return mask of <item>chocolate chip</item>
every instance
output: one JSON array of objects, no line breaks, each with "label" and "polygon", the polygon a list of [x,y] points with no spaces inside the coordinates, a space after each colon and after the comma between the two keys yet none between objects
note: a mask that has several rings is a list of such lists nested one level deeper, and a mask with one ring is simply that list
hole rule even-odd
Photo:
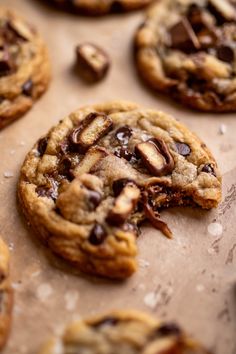
[{"label": "chocolate chip", "polygon": [[46,150],[48,142],[48,138],[44,137],[45,138],[41,138],[38,142],[37,150],[38,150],[40,156],[41,158],[44,154]]},{"label": "chocolate chip", "polygon": [[123,225],[122,229],[127,232],[131,232],[135,234],[138,237],[140,233],[140,232],[139,228],[133,223],[131,222],[127,222]]},{"label": "chocolate chip", "polygon": [[35,190],[39,197],[45,197],[53,199],[55,201],[57,199],[58,195],[57,191],[53,188],[49,188],[48,186],[37,186]]},{"label": "chocolate chip", "polygon": [[136,184],[134,183],[136,182],[131,179],[125,178],[121,178],[123,179],[119,179],[115,181],[114,180],[112,187],[115,198],[116,197],[120,194],[123,189],[128,183],[131,183]]},{"label": "chocolate chip", "polygon": [[205,164],[202,169],[202,172],[208,173],[213,175],[216,176],[216,174],[214,168],[212,164]]},{"label": "chocolate chip", "polygon": [[185,143],[177,142],[176,141],[175,145],[179,154],[185,157],[189,155],[190,155],[191,151],[191,149],[189,145]]},{"label": "chocolate chip", "polygon": [[118,158],[123,158],[128,161],[130,161],[133,156],[133,155],[129,150],[128,148],[124,147],[117,147],[114,151],[115,156],[120,157]]},{"label": "chocolate chip", "polygon": [[3,50],[0,50],[0,76],[4,76],[10,74],[10,73],[13,68],[13,64],[8,51],[4,48]]},{"label": "chocolate chip", "polygon": [[117,318],[113,317],[105,317],[105,318],[97,322],[93,323],[93,325],[92,326],[96,328],[103,326],[112,326],[116,325],[119,321]]},{"label": "chocolate chip", "polygon": [[110,66],[110,60],[106,52],[98,46],[91,43],[84,43],[76,47],[76,65],[78,73],[84,80],[90,82],[90,83],[98,81],[104,78],[108,71]]},{"label": "chocolate chip", "polygon": [[33,83],[31,79],[27,80],[22,86],[22,92],[25,96],[29,96],[29,98],[32,94],[33,87]]},{"label": "chocolate chip", "polygon": [[170,28],[171,46],[176,49],[179,49],[185,51],[189,51],[200,48],[200,44],[196,35],[191,25],[187,19],[188,18],[182,18],[179,22]]},{"label": "chocolate chip", "polygon": [[89,242],[93,245],[97,246],[102,244],[107,237],[108,236],[106,230],[100,224],[96,223],[91,231],[89,238]]},{"label": "chocolate chip", "polygon": [[96,191],[90,190],[89,193],[89,203],[90,203],[92,208],[90,209],[95,210],[100,203],[102,198],[100,193]]},{"label": "chocolate chip", "polygon": [[156,334],[162,336],[177,335],[178,337],[181,333],[181,330],[178,325],[177,325],[174,323],[167,323],[169,324],[164,324],[157,328]]},{"label": "chocolate chip", "polygon": [[221,60],[225,62],[230,63],[234,61],[235,57],[235,53],[233,48],[229,45],[222,45],[217,48],[217,57]]},{"label": "chocolate chip", "polygon": [[71,180],[73,179],[73,175],[71,170],[72,168],[72,162],[69,156],[66,155],[61,158],[61,159],[58,166],[58,171],[59,175],[64,176],[68,179]]},{"label": "chocolate chip", "polygon": [[0,96],[0,104],[6,99],[2,96]]},{"label": "chocolate chip", "polygon": [[118,141],[123,144],[127,145],[131,136],[132,136],[132,129],[128,126],[124,126],[120,128],[115,132],[115,136]]}]

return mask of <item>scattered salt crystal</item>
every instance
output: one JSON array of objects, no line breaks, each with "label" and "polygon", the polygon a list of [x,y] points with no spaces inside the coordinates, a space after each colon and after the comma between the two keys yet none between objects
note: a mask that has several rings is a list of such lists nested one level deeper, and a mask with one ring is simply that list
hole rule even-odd
[{"label": "scattered salt crystal", "polygon": [[227,126],[225,124],[221,124],[219,128],[219,134],[223,135],[226,134],[227,130]]},{"label": "scattered salt crystal", "polygon": [[209,247],[211,248],[208,248],[207,252],[211,255],[215,254],[216,252],[214,248],[213,247]]},{"label": "scattered salt crystal", "polygon": [[25,142],[23,141],[22,141],[18,144],[21,146],[25,146]]},{"label": "scattered salt crystal", "polygon": [[19,283],[12,283],[12,288],[16,290],[20,288],[21,286],[21,284]]},{"label": "scattered salt crystal", "polygon": [[10,171],[5,171],[4,174],[5,179],[6,178],[10,178],[14,176],[14,174]]},{"label": "scattered salt crystal", "polygon": [[199,283],[196,287],[196,290],[199,292],[203,292],[205,289],[204,285],[200,284]]},{"label": "scattered salt crystal", "polygon": [[151,308],[155,308],[158,303],[160,299],[160,295],[158,293],[154,292],[151,292],[145,295],[147,296],[144,297],[144,301],[145,305]]},{"label": "scattered salt crystal", "polygon": [[209,233],[213,236],[218,236],[222,235],[223,231],[223,227],[220,223],[214,222],[208,225],[208,233]]},{"label": "scattered salt crystal", "polygon": [[9,250],[12,251],[13,251],[14,247],[14,243],[10,242],[8,248],[9,246]]},{"label": "scattered salt crystal", "polygon": [[69,311],[73,311],[76,307],[76,306],[79,296],[78,292],[74,290],[74,291],[72,290],[70,291],[68,291],[65,295],[66,309]]},{"label": "scattered salt crystal", "polygon": [[150,264],[147,260],[141,259],[139,259],[139,263],[140,267],[145,268],[149,267],[150,265]]},{"label": "scattered salt crystal", "polygon": [[51,295],[53,291],[51,285],[46,283],[44,283],[40,285],[37,290],[37,297],[43,302]]},{"label": "scattered salt crystal", "polygon": [[31,277],[36,277],[42,272],[39,270],[34,272],[31,274]]},{"label": "scattered salt crystal", "polygon": [[11,150],[10,153],[10,155],[14,155],[15,154],[15,150]]},{"label": "scattered salt crystal", "polygon": [[138,285],[138,288],[141,290],[145,290],[146,288],[145,284],[142,283]]}]

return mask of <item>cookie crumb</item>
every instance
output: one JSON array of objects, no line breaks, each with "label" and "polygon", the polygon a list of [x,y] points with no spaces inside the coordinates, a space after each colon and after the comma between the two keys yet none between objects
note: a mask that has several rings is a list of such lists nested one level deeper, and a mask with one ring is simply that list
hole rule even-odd
[{"label": "cookie crumb", "polygon": [[72,291],[68,291],[65,295],[66,309],[69,311],[73,311],[76,307],[76,306],[79,296],[78,292],[74,290],[70,290]]},{"label": "cookie crumb", "polygon": [[146,268],[150,266],[150,262],[146,261],[148,260],[140,259],[139,262],[139,266],[142,268]]},{"label": "cookie crumb", "polygon": [[48,297],[52,294],[53,290],[50,284],[46,283],[44,283],[40,285],[39,286],[37,290],[37,297],[43,302],[48,299]]},{"label": "cookie crumb", "polygon": [[207,229],[209,234],[211,234],[213,236],[218,236],[222,235],[223,231],[223,227],[220,223],[214,222],[209,224]]},{"label": "cookie crumb", "polygon": [[199,283],[196,287],[197,292],[203,292],[205,289],[204,285],[200,284]]},{"label": "cookie crumb", "polygon": [[144,297],[144,301],[145,305],[153,309],[155,308],[158,303],[160,299],[160,295],[158,293],[154,292],[151,292],[145,295],[147,296]]},{"label": "cookie crumb", "polygon": [[13,172],[9,171],[5,171],[4,173],[4,177],[7,178],[12,178],[14,176]]},{"label": "cookie crumb", "polygon": [[225,135],[227,131],[227,126],[225,124],[221,124],[219,128],[219,134],[221,135]]}]

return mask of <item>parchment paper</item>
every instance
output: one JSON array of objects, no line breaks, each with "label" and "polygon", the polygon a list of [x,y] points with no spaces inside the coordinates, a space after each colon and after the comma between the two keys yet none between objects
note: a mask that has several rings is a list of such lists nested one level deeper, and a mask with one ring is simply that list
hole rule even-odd
[{"label": "parchment paper", "polygon": [[[0,232],[11,248],[11,272],[15,295],[14,317],[11,335],[4,354],[36,354],[42,342],[54,332],[60,331],[65,324],[76,318],[111,309],[132,308],[148,311],[164,319],[178,320],[182,326],[217,354],[236,354],[236,191],[236,114],[219,115],[205,114],[190,111],[160,96],[155,96],[141,84],[136,74],[132,59],[132,39],[135,30],[142,20],[142,13],[138,13],[119,16],[109,16],[97,19],[75,16],[58,11],[36,0],[0,0],[1,4],[17,9],[38,27],[48,44],[53,68],[53,80],[49,90],[27,115],[0,132]],[[155,108],[169,112],[185,123],[202,138],[211,149],[218,161],[223,174],[224,188],[224,198],[219,210],[206,212],[196,209],[173,209],[163,213],[163,217],[174,232],[174,240],[168,240],[157,231],[148,226],[144,228],[139,239],[139,271],[126,282],[116,283],[72,274],[66,266],[43,247],[28,228],[18,209],[16,201],[16,186],[19,170],[26,153],[40,136],[67,114],[82,105],[112,99],[128,99],[150,108]],[[107,78],[98,85],[86,85],[73,73],[74,51],[75,45],[86,40],[100,44],[112,57],[112,68]],[[3,174],[14,175],[8,179]],[[219,129],[226,133],[220,135]]]}]

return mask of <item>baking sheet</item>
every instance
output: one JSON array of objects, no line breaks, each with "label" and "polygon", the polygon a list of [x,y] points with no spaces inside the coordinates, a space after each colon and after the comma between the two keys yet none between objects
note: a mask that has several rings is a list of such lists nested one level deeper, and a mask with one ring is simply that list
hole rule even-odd
[{"label": "baking sheet", "polygon": [[[132,60],[132,39],[135,30],[142,20],[142,13],[102,17],[98,19],[75,16],[58,11],[37,0],[0,0],[2,4],[18,10],[38,27],[48,44],[53,68],[53,80],[49,90],[27,115],[0,132],[0,149],[1,153],[0,176],[0,232],[11,248],[11,271],[13,286],[15,290],[15,300],[13,326],[10,338],[4,354],[38,353],[39,345],[52,334],[61,331],[65,324],[76,318],[111,309],[130,308],[145,310],[164,319],[180,321],[182,326],[217,354],[236,354],[236,234],[235,230],[236,208],[236,114],[215,115],[192,112],[160,96],[155,96],[141,84],[136,75]],[[174,240],[168,240],[151,227],[144,227],[139,240],[139,271],[126,282],[115,283],[104,280],[73,274],[62,262],[48,252],[34,236],[19,212],[16,202],[16,186],[20,167],[26,153],[40,136],[67,114],[82,105],[104,101],[113,99],[125,99],[137,102],[144,106],[166,111],[185,123],[205,141],[216,157],[223,175],[224,193],[223,202],[218,210],[206,212],[196,209],[173,209],[163,213],[163,217],[174,232]],[[73,73],[74,51],[75,45],[84,41],[92,41],[102,46],[112,57],[112,68],[106,79],[97,85],[86,85]]]}]

